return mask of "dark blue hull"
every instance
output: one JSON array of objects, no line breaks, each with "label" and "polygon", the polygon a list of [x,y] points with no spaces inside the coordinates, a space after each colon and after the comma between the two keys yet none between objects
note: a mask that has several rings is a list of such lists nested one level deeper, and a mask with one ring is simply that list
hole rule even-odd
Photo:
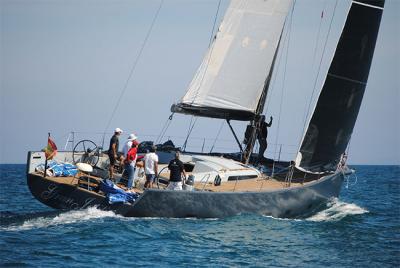
[{"label": "dark blue hull", "polygon": [[91,206],[95,206],[105,210],[111,210],[126,217],[163,217],[184,218],[188,217],[205,218],[222,218],[247,213],[258,214],[284,218],[296,218],[309,216],[319,210],[331,198],[338,197],[344,177],[342,173],[336,173],[300,187],[293,187],[270,191],[256,192],[219,192],[197,191],[174,191],[153,189],[147,190],[132,204],[118,204],[110,205],[104,196],[72,185],[58,183],[34,174],[28,174],[27,178],[30,191],[39,201],[52,208],[69,210],[85,208]]}]

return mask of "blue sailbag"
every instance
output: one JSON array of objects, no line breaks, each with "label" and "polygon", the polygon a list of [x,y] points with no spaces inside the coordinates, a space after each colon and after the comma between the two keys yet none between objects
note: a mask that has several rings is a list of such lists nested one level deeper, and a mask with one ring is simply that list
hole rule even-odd
[{"label": "blue sailbag", "polygon": [[106,195],[107,199],[110,204],[121,203],[129,202],[132,203],[137,199],[139,195],[135,193],[125,191],[116,185],[110,180],[108,179],[104,179],[100,184],[100,190],[104,192]]}]

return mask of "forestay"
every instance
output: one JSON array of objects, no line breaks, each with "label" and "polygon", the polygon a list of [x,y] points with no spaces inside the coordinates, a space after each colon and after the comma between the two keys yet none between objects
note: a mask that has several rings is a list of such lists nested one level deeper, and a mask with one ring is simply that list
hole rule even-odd
[{"label": "forestay", "polygon": [[241,120],[251,120],[254,116],[258,103],[263,91],[265,80],[270,71],[273,60],[284,25],[285,19],[291,6],[292,0],[253,0],[249,1],[243,0],[232,0],[214,39],[189,87],[187,92],[178,104],[172,106],[171,111],[208,117]]}]

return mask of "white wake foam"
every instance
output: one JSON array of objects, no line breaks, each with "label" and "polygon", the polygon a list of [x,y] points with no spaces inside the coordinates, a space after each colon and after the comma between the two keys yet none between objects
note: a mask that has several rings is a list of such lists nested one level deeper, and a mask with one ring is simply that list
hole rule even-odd
[{"label": "white wake foam", "polygon": [[335,199],[328,203],[328,207],[324,210],[310,217],[306,220],[318,222],[323,221],[337,221],[342,219],[350,215],[358,215],[368,213],[369,211],[356,205],[356,204],[342,202],[337,199]]},{"label": "white wake foam", "polygon": [[74,223],[83,222],[90,220],[101,218],[114,217],[123,217],[117,215],[111,211],[105,211],[98,209],[94,207],[90,207],[83,210],[76,210],[72,211],[64,212],[54,217],[41,217],[24,221],[21,225],[7,227],[5,230],[10,231],[31,230],[29,229],[45,228],[50,226],[54,226],[64,224],[70,224]]}]

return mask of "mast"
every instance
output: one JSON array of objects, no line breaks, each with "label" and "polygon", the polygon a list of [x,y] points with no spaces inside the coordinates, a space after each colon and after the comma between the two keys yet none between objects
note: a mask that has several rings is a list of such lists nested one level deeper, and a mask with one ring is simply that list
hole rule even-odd
[{"label": "mast", "polygon": [[296,167],[304,171],[313,172],[335,171],[342,155],[345,151],[351,137],[365,90],[372,60],[385,0],[360,0],[352,2],[337,47],[314,110],[303,138],[296,159]]},{"label": "mast", "polygon": [[283,32],[283,28],[280,36],[276,50],[275,52],[271,67],[265,82],[261,96],[258,103],[254,119],[249,123],[251,133],[250,134],[250,139],[247,140],[245,149],[242,153],[242,161],[244,164],[248,164],[251,154],[252,153],[257,136],[258,131],[260,131],[261,125],[260,118],[261,120],[261,115],[264,109],[265,103],[273,73],[274,68],[280,45],[281,39]]}]

